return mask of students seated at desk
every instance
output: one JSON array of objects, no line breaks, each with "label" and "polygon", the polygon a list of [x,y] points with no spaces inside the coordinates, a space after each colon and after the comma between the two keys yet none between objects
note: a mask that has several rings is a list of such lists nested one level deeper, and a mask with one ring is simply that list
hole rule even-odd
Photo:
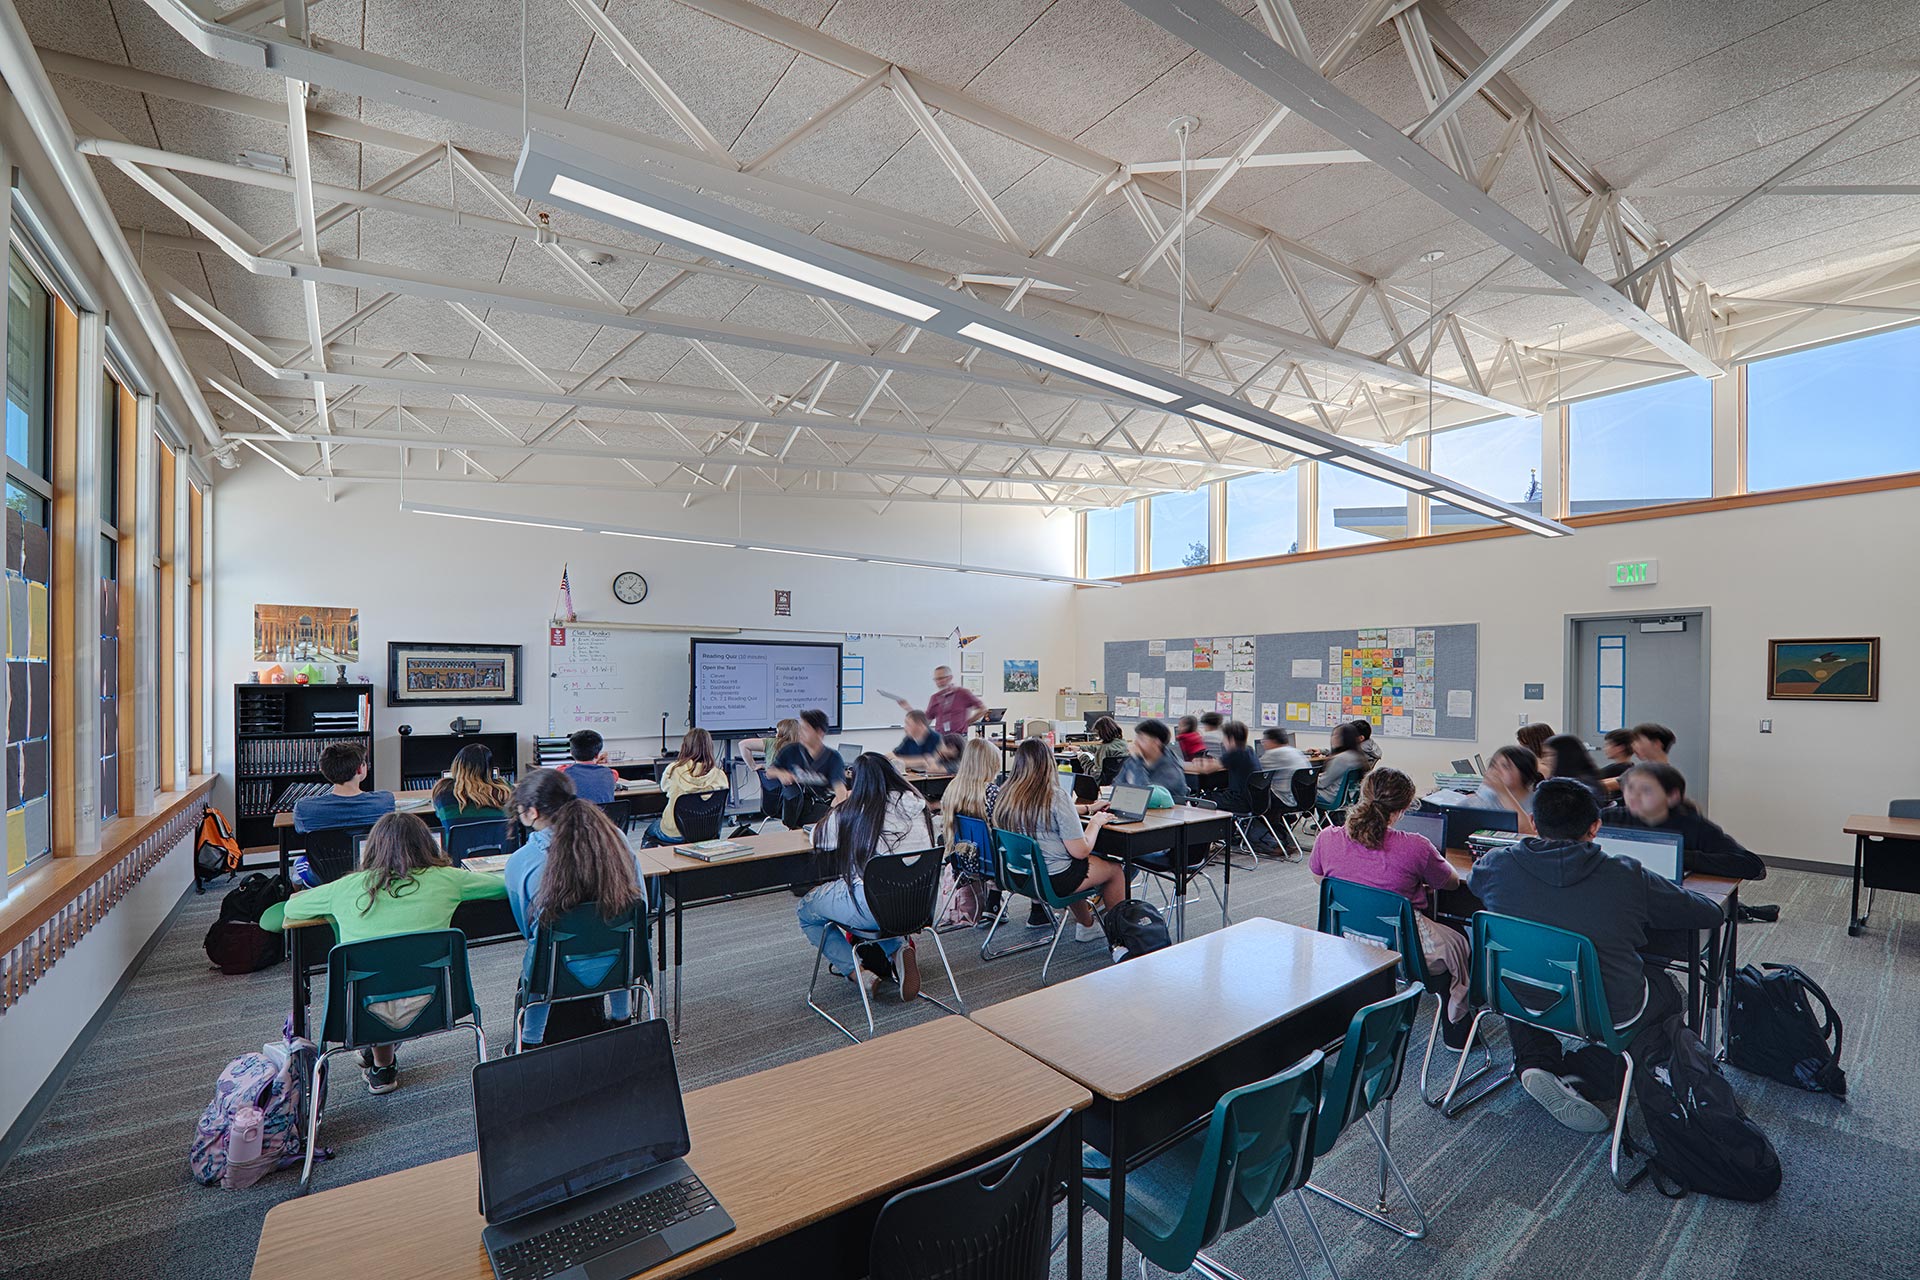
[{"label": "students seated at desk", "polygon": [[730,790],[730,779],[718,762],[711,735],[706,729],[694,727],[683,734],[678,757],[660,780],[666,799],[662,813],[647,826],[643,841],[656,846],[683,843],[675,812],[678,799],[687,794]]},{"label": "students seated at desk", "polygon": [[1181,717],[1177,723],[1177,730],[1173,740],[1183,760],[1194,760],[1205,754],[1206,745],[1200,730],[1198,719],[1190,714]]},{"label": "students seated at desk", "polygon": [[839,752],[826,745],[825,736],[829,722],[825,713],[817,708],[802,711],[797,723],[795,740],[780,750],[766,770],[767,775],[781,784],[783,801],[795,800],[808,789],[819,791],[837,790],[845,786],[845,767]]},{"label": "students seated at desk", "polygon": [[1154,787],[1165,787],[1175,805],[1184,803],[1188,796],[1187,774],[1171,750],[1171,737],[1165,723],[1149,718],[1136,724],[1128,759],[1123,763],[1115,780],[1115,786]]},{"label": "students seated at desk", "polygon": [[1225,749],[1223,729],[1224,717],[1216,711],[1209,711],[1199,716],[1199,729],[1204,753],[1217,759]]},{"label": "students seated at desk", "polygon": [[512,789],[495,777],[490,749],[481,743],[470,743],[454,756],[449,774],[436,782],[431,794],[432,805],[437,819],[443,827],[457,823],[504,819]]},{"label": "students seated at desk", "polygon": [[761,816],[778,816],[780,811],[781,787],[769,776],[767,769],[770,761],[778,756],[779,752],[796,740],[799,721],[793,718],[783,718],[777,723],[773,736],[743,739],[740,744],[743,757],[756,774],[761,790]]},{"label": "students seated at desk", "polygon": [[1677,740],[1677,735],[1667,726],[1649,722],[1637,725],[1631,730],[1633,752],[1637,762],[1668,764],[1671,750]]},{"label": "students seated at desk", "polygon": [[1102,785],[1110,784],[1128,755],[1129,750],[1117,721],[1109,716],[1102,716],[1093,723],[1092,732],[1098,742],[1090,752],[1094,777]]},{"label": "students seated at desk", "polygon": [[1285,728],[1274,727],[1266,729],[1263,733],[1260,769],[1271,774],[1271,788],[1278,803],[1290,808],[1294,805],[1293,778],[1299,770],[1313,768],[1307,755],[1293,744],[1292,737]]},{"label": "students seated at desk", "polygon": [[908,711],[904,718],[904,737],[892,753],[903,761],[923,757],[933,758],[940,750],[942,743],[942,735],[935,731],[925,712],[916,709]]},{"label": "students seated at desk", "polygon": [[1421,912],[1415,918],[1428,971],[1445,970],[1447,1008],[1442,1031],[1449,1048],[1463,1049],[1473,1013],[1468,1004],[1470,977],[1470,947],[1465,936],[1428,918],[1429,890],[1449,890],[1461,882],[1457,872],[1423,835],[1394,829],[1393,825],[1419,798],[1411,778],[1395,768],[1383,767],[1366,774],[1358,803],[1348,810],[1344,827],[1328,827],[1317,834],[1308,865],[1314,877],[1332,877],[1391,892],[1411,901]]},{"label": "students seated at desk", "polygon": [[610,803],[617,797],[618,775],[608,764],[602,735],[590,729],[577,731],[568,738],[570,760],[559,766],[573,782],[578,798],[594,803]]},{"label": "students seated at desk", "polygon": [[[608,918],[628,909],[643,891],[637,856],[620,830],[597,805],[579,800],[567,774],[551,769],[534,769],[518,782],[510,800],[516,816],[529,833],[526,843],[509,857],[505,871],[505,889],[517,926],[529,940],[522,977],[531,976],[535,958],[532,942],[540,925],[550,925],[581,903],[596,902]],[[601,1009],[584,1001],[561,1006],[560,1017],[568,1023],[566,1034],[555,1028],[556,1040],[602,1029]],[[550,1009],[544,1002],[528,1006],[523,1023],[522,1043],[531,1046],[546,1042]],[[624,990],[609,996],[604,1013],[615,1022],[631,1017],[630,996]]]},{"label": "students seated at desk", "polygon": [[1330,734],[1328,761],[1320,775],[1317,798],[1325,805],[1337,802],[1348,775],[1366,772],[1371,763],[1361,749],[1357,722],[1342,722],[1334,726]]},{"label": "students seated at desk", "polygon": [[1541,722],[1534,722],[1520,727],[1516,734],[1516,743],[1532,752],[1540,765],[1542,772],[1546,773],[1547,763],[1545,749],[1548,742],[1556,736],[1551,725]]},{"label": "students seated at desk", "polygon": [[1519,814],[1519,829],[1524,834],[1534,834],[1529,815],[1533,813],[1535,792],[1541,781],[1537,759],[1532,751],[1520,746],[1503,746],[1495,751],[1486,768],[1485,779],[1468,802],[1471,807],[1509,810]]},{"label": "students seated at desk", "polygon": [[[1555,779],[1541,784],[1533,808],[1540,834],[1484,854],[1473,866],[1468,886],[1489,911],[1531,920],[1586,935],[1595,947],[1610,1015],[1617,1029],[1664,1020],[1682,1010],[1681,994],[1669,973],[1641,955],[1653,930],[1708,930],[1722,918],[1722,907],[1625,858],[1608,855],[1593,841],[1602,822],[1591,792],[1574,781]],[[1599,1133],[1610,1128],[1624,1068],[1618,1056],[1591,1045],[1566,1055],[1557,1036],[1510,1020],[1507,1024],[1516,1071],[1526,1091],[1563,1125],[1584,1133]]]},{"label": "students seated at desk", "polygon": [[1602,750],[1608,762],[1597,770],[1603,786],[1611,793],[1617,793],[1619,789],[1618,779],[1633,765],[1633,730],[1621,728],[1608,731],[1604,736]]},{"label": "students seated at desk", "polygon": [[967,816],[991,823],[993,802],[997,797],[996,779],[1000,772],[1000,751],[985,738],[970,738],[965,740],[963,751],[941,800],[943,810],[950,816]]},{"label": "students seated at desk", "polygon": [[[998,829],[1030,837],[1039,849],[1054,893],[1063,895],[1098,886],[1103,907],[1115,907],[1127,897],[1125,869],[1121,863],[1094,855],[1093,847],[1101,827],[1114,820],[1110,811],[1102,810],[1089,815],[1084,828],[1070,794],[1062,789],[1052,754],[1040,740],[1027,739],[1015,750],[1010,776],[996,798],[993,823]],[[1070,908],[1077,924],[1075,938],[1080,942],[1106,939],[1087,902],[1079,900]]]},{"label": "students seated at desk", "polygon": [[293,808],[293,823],[295,832],[302,832],[371,825],[380,817],[395,810],[395,797],[388,791],[362,791],[359,786],[368,773],[365,750],[358,741],[338,741],[329,744],[321,751],[318,764],[321,776],[332,785],[329,792],[300,799]]},{"label": "students seated at desk", "polygon": [[[388,813],[375,822],[362,847],[361,869],[326,884],[296,893],[284,903],[269,908],[260,921],[261,928],[278,932],[285,923],[329,919],[338,944],[346,944],[394,934],[445,930],[461,902],[506,896],[506,884],[499,875],[451,866],[423,819],[411,813]],[[399,1087],[399,1076],[393,1046],[380,1046],[361,1054],[361,1065],[370,1092],[383,1095]]]},{"label": "students seated at desk", "polygon": [[1351,721],[1355,736],[1357,749],[1366,757],[1368,770],[1382,759],[1383,751],[1379,744],[1374,740],[1372,723],[1369,718],[1361,717]]},{"label": "students seated at desk", "polygon": [[[842,928],[868,932],[878,929],[864,896],[864,870],[871,858],[935,848],[931,818],[926,802],[884,755],[866,751],[855,760],[846,792],[812,829],[813,848],[832,855],[829,865],[833,878],[807,892],[795,908],[799,923],[810,944],[819,947],[824,934],[826,958],[835,973],[857,981],[871,993],[876,983],[898,981],[902,1000],[911,1000],[919,993],[920,977],[912,940],[893,939],[850,945]],[[895,958],[901,962],[896,979]]]},{"label": "students seated at desk", "polygon": [[1684,776],[1670,764],[1642,763],[1634,765],[1621,779],[1624,802],[1607,806],[1602,817],[1606,825],[1649,829],[1682,835],[1684,867],[1687,872],[1749,880],[1765,879],[1768,870],[1764,862],[1697,809],[1687,798]]},{"label": "students seated at desk", "polygon": [[1608,800],[1600,775],[1584,742],[1572,733],[1550,737],[1544,745],[1543,770],[1547,777],[1567,778],[1583,784],[1594,794],[1597,801],[1604,806]]}]

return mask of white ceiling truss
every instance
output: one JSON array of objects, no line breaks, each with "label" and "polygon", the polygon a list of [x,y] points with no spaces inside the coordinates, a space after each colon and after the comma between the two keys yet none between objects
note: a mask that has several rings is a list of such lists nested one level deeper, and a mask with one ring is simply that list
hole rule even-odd
[{"label": "white ceiling truss", "polygon": [[[1905,316],[1915,264],[1883,255],[1868,269],[1778,298],[1753,285],[1718,293],[1690,261],[1763,202],[1829,196],[1864,205],[1913,189],[1910,170],[1827,183],[1825,165],[1910,105],[1915,81],[1833,118],[1751,183],[1609,181],[1521,84],[1528,60],[1582,11],[1574,0],[1523,0],[1482,47],[1441,0],[1318,3],[1124,0],[1187,44],[1163,72],[1245,81],[1262,104],[1191,160],[1184,211],[1170,143],[1121,147],[1033,114],[747,0],[673,0],[742,69],[774,65],[763,94],[798,80],[816,85],[806,109],[755,136],[715,117],[664,31],[619,1],[551,0],[536,50],[572,40],[584,51],[567,74],[566,105],[522,95],[506,73],[521,55],[518,32],[480,22],[465,29],[501,75],[475,76],[425,64],[418,43],[390,51],[336,1],[110,0],[120,25],[163,22],[205,55],[249,72],[181,75],[41,45],[83,152],[116,178],[109,193],[233,446],[314,481],[396,476],[634,490],[690,501],[719,492],[816,494],[870,501],[970,501],[1062,508],[1104,505],[1293,463],[1288,451],[1159,411],[763,275],[532,204],[512,193],[513,155],[524,124],[969,297],[1321,430],[1370,443],[1397,442],[1416,429],[1539,410],[1552,395],[1691,372],[1709,375],[1839,309],[1867,324]],[[1363,269],[1241,198],[1247,184],[1381,170],[1436,207]],[[1417,237],[1429,234],[1450,248],[1432,296]],[[945,193],[902,183],[903,156],[945,176]],[[587,109],[617,93],[651,105],[620,118]],[[1683,200],[1685,230],[1665,232],[1647,210]],[[1127,9],[1109,0],[1092,11],[1116,27]],[[284,92],[264,93],[260,68],[283,78]],[[829,160],[873,153],[841,175]]]}]

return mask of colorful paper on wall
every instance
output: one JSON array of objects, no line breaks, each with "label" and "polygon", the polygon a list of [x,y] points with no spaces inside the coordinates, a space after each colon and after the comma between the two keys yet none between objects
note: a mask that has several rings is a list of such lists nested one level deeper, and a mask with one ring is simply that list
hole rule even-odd
[{"label": "colorful paper on wall", "polygon": [[1315,702],[1310,713],[1310,723],[1313,727],[1330,728],[1335,724],[1339,708],[1336,704]]},{"label": "colorful paper on wall", "polygon": [[1413,725],[1411,719],[1404,715],[1386,716],[1382,725],[1384,736],[1393,737],[1412,737]]},{"label": "colorful paper on wall", "polygon": [[1233,694],[1224,690],[1215,693],[1213,710],[1224,716],[1230,716],[1233,708]]},{"label": "colorful paper on wall", "polygon": [[1164,700],[1156,698],[1141,698],[1141,717],[1158,719],[1166,717],[1166,709]]},{"label": "colorful paper on wall", "polygon": [[1137,697],[1121,696],[1114,699],[1114,715],[1119,718],[1139,718],[1141,713],[1141,699]]},{"label": "colorful paper on wall", "polygon": [[1213,640],[1195,640],[1193,644],[1191,655],[1193,670],[1211,670],[1215,668],[1217,653]]},{"label": "colorful paper on wall", "polygon": [[1415,632],[1413,628],[1408,627],[1388,628],[1386,647],[1393,648],[1413,648],[1415,643]]},{"label": "colorful paper on wall", "polygon": [[1285,717],[1288,722],[1299,723],[1307,723],[1311,721],[1312,709],[1311,704],[1303,702],[1287,702],[1286,707]]},{"label": "colorful paper on wall", "polygon": [[1252,637],[1235,637],[1232,641],[1232,666],[1234,670],[1252,671],[1255,667],[1256,649],[1256,640]]},{"label": "colorful paper on wall", "polygon": [[1280,703],[1261,703],[1260,708],[1260,724],[1262,728],[1277,727],[1280,722]]}]

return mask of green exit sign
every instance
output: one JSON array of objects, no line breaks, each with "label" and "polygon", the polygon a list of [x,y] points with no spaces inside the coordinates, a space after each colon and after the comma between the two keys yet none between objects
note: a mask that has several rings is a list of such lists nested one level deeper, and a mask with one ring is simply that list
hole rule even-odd
[{"label": "green exit sign", "polygon": [[1615,587],[1631,587],[1655,584],[1658,580],[1658,560],[1633,560],[1613,563],[1610,567],[1609,585]]}]

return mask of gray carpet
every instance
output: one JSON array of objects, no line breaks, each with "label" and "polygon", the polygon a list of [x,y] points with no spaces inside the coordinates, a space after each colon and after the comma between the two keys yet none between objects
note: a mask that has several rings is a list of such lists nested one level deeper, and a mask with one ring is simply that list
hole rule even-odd
[{"label": "gray carpet", "polygon": [[[1920,1036],[1911,995],[1920,983],[1920,898],[1883,894],[1867,936],[1846,937],[1847,880],[1778,870],[1748,898],[1782,904],[1782,923],[1742,928],[1743,959],[1793,960],[1826,986],[1845,1017],[1849,1103],[1729,1072],[1750,1112],[1777,1145],[1786,1183],[1774,1201],[1756,1207],[1693,1197],[1670,1203],[1644,1184],[1623,1197],[1608,1182],[1605,1144],[1561,1129],[1515,1087],[1449,1123],[1416,1102],[1409,1080],[1394,1125],[1394,1147],[1434,1220],[1426,1240],[1408,1244],[1331,1207],[1316,1209],[1343,1275],[1587,1280],[1913,1276],[1920,1253]],[[286,967],[238,979],[208,971],[200,944],[218,902],[212,894],[187,904],[0,1180],[0,1278],[189,1275],[207,1280],[248,1275],[263,1214],[294,1190],[295,1174],[280,1174],[245,1192],[203,1188],[189,1180],[184,1161],[196,1119],[227,1059],[278,1034],[289,987]],[[792,921],[792,899],[782,894],[693,912],[681,1076],[689,1089],[830,1049],[845,1041],[800,1004],[812,954]],[[467,1075],[472,1053],[450,1037],[403,1050],[403,1087],[390,1097],[370,1097],[347,1072],[332,1096],[323,1135],[339,1156],[316,1174],[323,1189],[471,1149]],[[1304,866],[1268,862],[1234,877],[1235,917],[1260,914],[1311,925],[1315,890]],[[1039,953],[982,964],[964,937],[948,936],[963,994],[976,1006],[1017,995],[1037,983]],[[519,949],[498,945],[474,951],[475,982],[496,1041],[508,1026]],[[1249,1276],[1292,1274],[1275,1229],[1265,1221],[1222,1243],[1217,1257]],[[1356,1132],[1317,1171],[1319,1181],[1358,1193],[1374,1174],[1370,1145]],[[1098,948],[1065,943],[1058,964],[1063,978],[1098,965]],[[941,1014],[933,1006],[883,1003],[883,1030]],[[1103,1240],[1099,1219],[1088,1216],[1090,1258]],[[1217,911],[1194,908],[1192,926],[1218,924]],[[857,998],[844,986],[828,993],[858,1014]],[[931,948],[923,948],[929,988],[938,984]]]}]

